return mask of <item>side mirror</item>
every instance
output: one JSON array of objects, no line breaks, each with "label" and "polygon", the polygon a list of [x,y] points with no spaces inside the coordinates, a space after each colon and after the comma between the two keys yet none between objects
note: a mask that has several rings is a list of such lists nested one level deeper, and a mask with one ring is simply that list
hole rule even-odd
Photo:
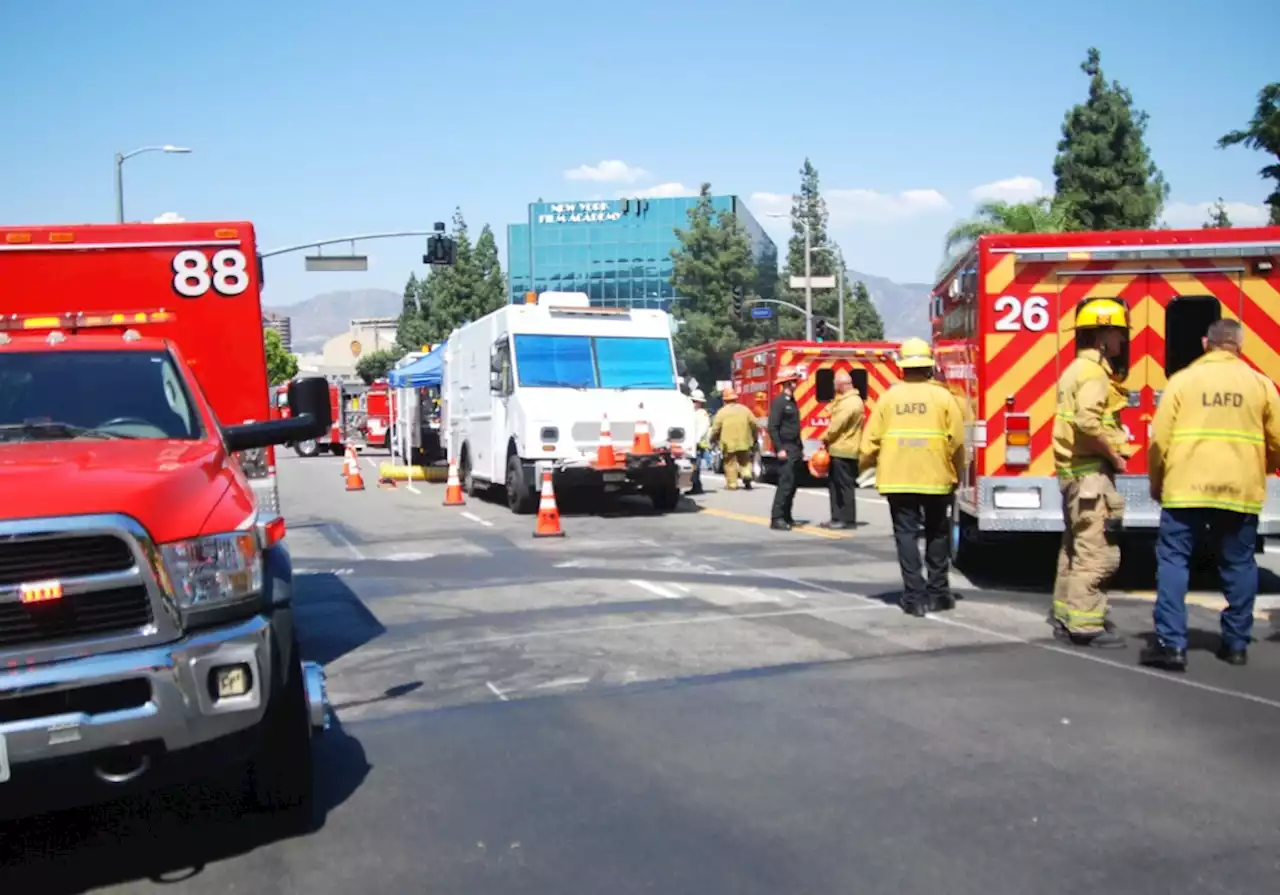
[{"label": "side mirror", "polygon": [[490,365],[490,373],[501,373],[503,368],[502,359],[500,355],[496,353],[491,354]]},{"label": "side mirror", "polygon": [[687,375],[687,365],[683,358],[676,358],[676,369],[677,375],[683,378]]},{"label": "side mirror", "polygon": [[290,381],[287,393],[291,416],[287,419],[273,420],[229,426],[223,430],[228,449],[235,452],[311,439],[320,436],[330,428],[332,421],[328,382],[319,376]]},{"label": "side mirror", "polygon": [[493,393],[500,393],[503,387],[502,374],[501,370],[491,370],[490,375],[490,391]]}]

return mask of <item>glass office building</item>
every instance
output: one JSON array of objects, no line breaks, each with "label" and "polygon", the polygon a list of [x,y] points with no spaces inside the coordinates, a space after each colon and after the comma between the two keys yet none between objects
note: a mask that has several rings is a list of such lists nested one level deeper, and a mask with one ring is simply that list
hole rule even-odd
[{"label": "glass office building", "polygon": [[[688,228],[688,212],[697,205],[698,197],[668,197],[529,204],[527,222],[507,226],[508,277],[512,303],[523,303],[527,292],[561,291],[587,293],[593,304],[666,308],[680,297],[671,285],[672,266],[671,251],[680,246],[674,230]],[[734,213],[745,229],[758,267],[769,272],[766,288],[772,285],[777,265],[777,247],[737,196],[716,196],[711,198],[714,209]]]}]

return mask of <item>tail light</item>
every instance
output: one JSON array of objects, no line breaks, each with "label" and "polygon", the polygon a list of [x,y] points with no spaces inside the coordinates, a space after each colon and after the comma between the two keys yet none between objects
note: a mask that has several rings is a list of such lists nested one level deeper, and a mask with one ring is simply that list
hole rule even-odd
[{"label": "tail light", "polygon": [[1011,467],[1017,466],[1024,467],[1030,465],[1031,455],[1031,422],[1029,414],[1021,413],[1006,413],[1005,419],[1006,449],[1005,465]]}]

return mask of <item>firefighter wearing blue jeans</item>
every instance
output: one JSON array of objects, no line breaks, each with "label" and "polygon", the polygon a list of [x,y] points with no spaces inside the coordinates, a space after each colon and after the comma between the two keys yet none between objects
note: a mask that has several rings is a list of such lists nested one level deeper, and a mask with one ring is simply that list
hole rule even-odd
[{"label": "firefighter wearing blue jeans", "polygon": [[1157,642],[1141,652],[1140,663],[1173,671],[1186,670],[1187,618],[1185,599],[1189,584],[1189,562],[1198,535],[1207,531],[1218,550],[1219,569],[1228,606],[1221,614],[1221,643],[1217,656],[1231,665],[1246,665],[1258,582],[1255,552],[1259,515],[1265,499],[1267,473],[1280,467],[1280,397],[1274,384],[1251,368],[1241,357],[1243,330],[1239,321],[1223,319],[1212,323],[1203,342],[1206,354],[1170,378],[1153,419],[1149,461],[1150,494],[1162,505],[1157,550],[1157,598],[1153,614]]}]

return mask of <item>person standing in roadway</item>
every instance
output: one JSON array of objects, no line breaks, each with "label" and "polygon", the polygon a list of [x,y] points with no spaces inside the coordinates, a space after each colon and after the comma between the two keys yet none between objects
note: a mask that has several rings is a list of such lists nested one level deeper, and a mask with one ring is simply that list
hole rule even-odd
[{"label": "person standing in roadway", "polygon": [[692,495],[699,495],[705,493],[702,484],[701,476],[704,459],[709,449],[708,434],[711,426],[710,417],[705,407],[706,398],[701,389],[694,388],[689,396],[694,406],[694,423],[693,440],[695,448],[694,466],[691,487],[688,493]]},{"label": "person standing in roadway", "polygon": [[1275,384],[1254,370],[1240,357],[1244,331],[1239,321],[1223,319],[1212,323],[1203,342],[1206,353],[1170,378],[1153,419],[1149,458],[1150,495],[1162,505],[1157,546],[1157,597],[1153,613],[1157,642],[1141,651],[1141,664],[1177,671],[1186,670],[1187,624],[1185,599],[1189,584],[1189,562],[1198,532],[1207,530],[1217,547],[1219,568],[1227,605],[1220,616],[1221,642],[1217,657],[1232,665],[1246,665],[1259,580],[1255,552],[1259,516],[1266,496],[1267,473],[1280,467],[1280,399]]},{"label": "person standing in roadway", "polygon": [[831,518],[823,527],[838,529],[854,527],[857,521],[856,498],[858,459],[864,421],[865,406],[854,385],[849,371],[841,370],[835,373],[834,380],[836,396],[829,404],[829,424],[821,440],[831,459],[828,481],[830,497]]},{"label": "person standing in roadway", "polygon": [[1123,500],[1115,486],[1115,475],[1126,470],[1127,438],[1112,410],[1113,380],[1118,373],[1113,364],[1124,359],[1128,333],[1125,305],[1111,298],[1087,300],[1077,308],[1075,324],[1076,356],[1058,381],[1056,413],[1053,430],[1053,449],[1062,502],[1064,525],[1054,588],[1052,616],[1055,637],[1084,647],[1122,648],[1126,640],[1108,628],[1105,586],[1120,566],[1120,551],[1115,539],[1123,519]]},{"label": "person standing in roadway", "polygon": [[751,456],[756,444],[758,427],[754,414],[746,407],[738,402],[736,393],[730,386],[722,390],[723,405],[716,414],[707,437],[709,442],[720,444],[727,490],[737,490],[740,473],[742,480],[742,488],[750,491],[752,482]]},{"label": "person standing in roadway", "polygon": [[[899,364],[904,378],[882,394],[874,407],[863,436],[860,453],[861,469],[877,468],[876,488],[887,497],[903,581],[902,609],[920,618],[932,611],[954,607],[949,585],[951,503],[965,460],[964,430],[961,410],[950,390],[933,379],[934,359],[930,345],[920,338],[910,338],[901,344]],[[926,535],[925,560],[927,579],[922,576],[918,538],[922,527]]]},{"label": "person standing in roadway", "polygon": [[777,460],[778,479],[771,511],[771,529],[787,531],[794,527],[793,506],[804,461],[800,414],[793,396],[800,376],[795,367],[786,367],[778,372],[777,380],[781,385],[781,390],[771,404],[768,422],[768,430]]}]

